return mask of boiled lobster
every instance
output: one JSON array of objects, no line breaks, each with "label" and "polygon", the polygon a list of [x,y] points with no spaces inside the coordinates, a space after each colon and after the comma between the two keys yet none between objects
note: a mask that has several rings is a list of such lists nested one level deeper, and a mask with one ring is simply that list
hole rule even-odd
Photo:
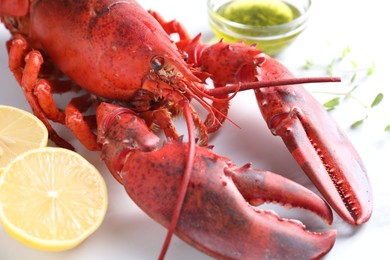
[{"label": "boiled lobster", "polygon": [[[57,145],[73,149],[71,145],[54,131],[49,120],[65,124],[89,150],[101,150],[103,159],[112,174],[126,189],[131,198],[151,217],[169,229],[160,257],[164,257],[173,233],[200,250],[214,257],[230,259],[319,258],[330,250],[335,240],[335,231],[312,233],[296,222],[279,218],[275,214],[252,207],[266,202],[275,202],[312,211],[330,224],[332,220],[332,213],[325,202],[312,192],[301,186],[270,172],[254,169],[248,164],[238,168],[230,159],[214,154],[208,146],[208,133],[216,131],[228,116],[229,101],[241,90],[254,88],[260,109],[272,133],[281,136],[292,154],[337,213],[350,224],[361,224],[369,220],[372,210],[371,189],[363,163],[346,137],[322,107],[297,83],[316,80],[294,79],[290,72],[278,62],[255,48],[241,43],[217,43],[209,46],[200,42],[200,35],[192,39],[181,24],[175,21],[166,22],[155,12],[147,12],[135,1],[124,1],[0,0],[1,20],[12,34],[12,39],[8,42],[9,66],[22,88],[33,111],[47,126],[51,138]],[[79,89],[84,93],[71,100],[64,111],[58,108],[51,95]],[[176,130],[172,118],[183,114],[188,128],[188,141],[184,141]],[[203,122],[191,102],[198,101],[210,114]],[[163,145],[153,131],[162,129],[168,138]],[[177,43],[169,36],[175,33],[179,35]],[[213,87],[205,83],[208,78],[212,79]],[[88,116],[84,112],[91,110],[97,113]],[[194,137],[195,127],[199,135]]]}]

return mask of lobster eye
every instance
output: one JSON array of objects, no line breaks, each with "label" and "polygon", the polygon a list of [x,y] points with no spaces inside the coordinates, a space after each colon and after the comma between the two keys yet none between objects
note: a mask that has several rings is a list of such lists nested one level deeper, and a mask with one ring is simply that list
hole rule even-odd
[{"label": "lobster eye", "polygon": [[189,57],[188,53],[187,52],[183,52],[183,59],[186,63],[188,61]]},{"label": "lobster eye", "polygon": [[152,69],[158,71],[162,69],[165,62],[164,58],[160,56],[156,56],[152,58],[150,65]]}]

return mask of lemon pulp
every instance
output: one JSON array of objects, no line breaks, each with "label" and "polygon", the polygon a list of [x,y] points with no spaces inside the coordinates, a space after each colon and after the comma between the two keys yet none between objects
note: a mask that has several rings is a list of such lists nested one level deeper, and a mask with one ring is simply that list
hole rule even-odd
[{"label": "lemon pulp", "polygon": [[31,149],[46,146],[48,141],[48,133],[44,124],[34,115],[26,111],[10,106],[0,105],[0,174],[8,164],[18,155]]},{"label": "lemon pulp", "polygon": [[69,249],[79,244],[90,235],[101,225],[106,212],[108,202],[106,185],[98,170],[85,159],[76,153],[62,148],[51,148],[47,147],[31,150],[19,156],[10,164],[6,167],[0,181],[0,218],[6,231],[13,237],[29,246],[40,249],[56,251]]}]

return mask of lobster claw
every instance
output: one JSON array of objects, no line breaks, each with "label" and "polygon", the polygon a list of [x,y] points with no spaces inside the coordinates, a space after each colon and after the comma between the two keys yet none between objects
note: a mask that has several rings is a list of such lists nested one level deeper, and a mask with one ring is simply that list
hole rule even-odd
[{"label": "lobster claw", "polygon": [[[276,174],[251,168],[249,163],[238,169],[228,158],[217,155],[207,147],[196,146],[193,167],[185,198],[175,230],[175,234],[186,242],[209,255],[221,259],[310,259],[322,257],[331,249],[335,241],[336,234],[333,230],[321,233],[317,233],[306,231],[304,225],[299,222],[280,218],[276,214],[250,206],[265,202],[275,202],[289,207],[299,207],[310,211],[324,219],[329,225],[332,221],[332,214],[328,205],[318,196],[304,187]],[[165,227],[169,226],[178,196],[189,150],[188,143],[184,143],[180,140],[168,141],[160,149],[143,136],[151,134],[142,120],[138,120],[136,115],[115,105],[102,103],[97,109],[98,127],[98,136],[103,148],[103,159],[115,177],[120,179],[130,197],[147,214]]]},{"label": "lobster claw", "polygon": [[[280,136],[295,159],[335,211],[348,223],[358,225],[368,221],[372,213],[372,191],[363,162],[343,131],[339,128],[337,124],[324,108],[301,86],[289,86],[264,88],[255,90],[259,107],[273,134]],[[267,57],[266,61],[259,70],[258,80],[268,80],[288,78],[294,77],[284,66],[274,59]]]},{"label": "lobster claw", "polygon": [[[308,232],[300,222],[280,218],[274,213],[256,208],[248,204],[271,201],[292,207],[297,207],[309,210],[323,218],[327,222],[332,222],[332,214],[327,204],[319,197],[304,187],[276,174],[253,169],[247,165],[241,168],[235,168],[228,159],[214,154],[209,148],[197,146],[194,166],[185,199],[175,231],[176,235],[189,244],[206,253],[219,259],[309,259],[318,258],[326,254],[332,247],[335,241],[336,234],[333,230],[321,233]],[[137,151],[130,154],[121,172],[126,190],[133,201],[151,217],[164,226],[168,227],[177,197],[181,179],[185,165],[185,157],[188,150],[188,144],[176,141],[166,143],[160,150],[146,153]]]}]

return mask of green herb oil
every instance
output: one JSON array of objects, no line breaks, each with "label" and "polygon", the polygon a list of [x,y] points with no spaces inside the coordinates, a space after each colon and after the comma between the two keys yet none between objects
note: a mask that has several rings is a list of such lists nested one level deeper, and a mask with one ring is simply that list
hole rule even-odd
[{"label": "green herb oil", "polygon": [[261,26],[273,26],[288,23],[300,16],[300,13],[297,8],[288,3],[284,2],[280,0],[246,0],[242,1],[232,1],[225,4],[218,8],[217,13],[229,20],[246,25]]},{"label": "green herb oil", "polygon": [[[295,25],[291,24],[284,26],[279,26],[291,22],[302,15],[301,11],[294,6],[282,0],[233,0],[219,7],[215,12],[226,20],[245,25],[256,26],[256,28],[248,28],[237,26],[221,25],[221,21],[215,16],[210,18],[210,23],[213,30],[218,38],[223,38],[225,41],[232,42],[243,40],[248,44],[256,44],[257,48],[261,49],[266,53],[273,56],[277,55],[279,52],[285,48],[297,37],[304,27],[301,22]],[[270,28],[269,26],[278,26],[279,27]]]}]

